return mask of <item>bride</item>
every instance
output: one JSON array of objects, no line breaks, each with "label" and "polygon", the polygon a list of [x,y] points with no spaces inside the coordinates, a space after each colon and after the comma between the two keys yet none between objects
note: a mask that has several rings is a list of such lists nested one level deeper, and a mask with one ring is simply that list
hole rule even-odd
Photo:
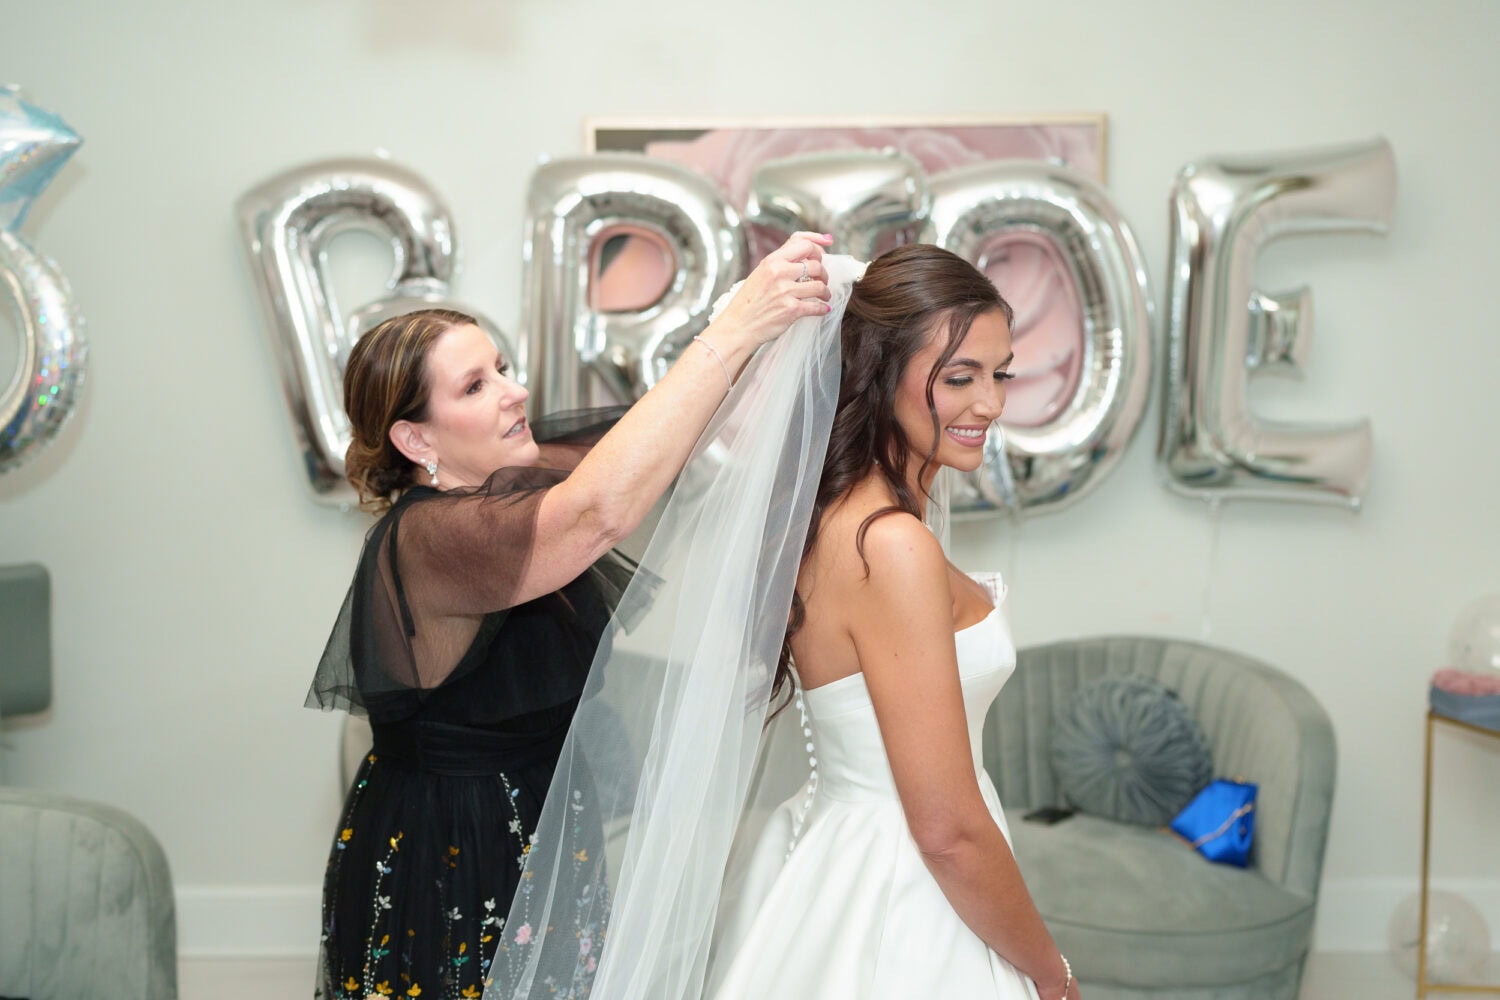
[{"label": "bride", "polygon": [[980,730],[987,710],[1016,662],[997,578],[986,586],[956,570],[921,517],[939,468],[973,471],[980,466],[986,433],[1003,408],[1012,355],[1009,308],[986,277],[959,257],[931,245],[900,247],[873,262],[850,295],[841,327],[843,377],[776,683],[784,686],[795,662],[818,768],[806,791],[782,808],[755,846],[742,898],[721,923],[711,976],[715,998],[810,997],[1030,997],[1029,977],[1043,1000],[1078,995],[1067,967],[1038,915],[1012,856],[998,797],[980,762]]},{"label": "bride", "polygon": [[[1079,987],[1035,909],[1013,857],[998,797],[980,762],[980,726],[1016,661],[998,577],[969,578],[952,566],[921,517],[939,468],[978,469],[988,426],[1001,415],[1011,361],[1010,308],[974,266],[935,246],[908,244],[864,266],[848,258],[825,257],[833,308],[826,320],[805,320],[751,362],[762,370],[741,384],[708,430],[665,512],[625,601],[632,627],[602,644],[508,918],[486,997],[569,996],[613,1000],[955,996],[1004,1000],[1079,1000]],[[765,818],[756,807],[778,779],[778,738],[806,746],[803,788]],[[572,850],[575,830],[598,823],[613,836],[608,860]],[[606,936],[584,933],[608,911]]]}]

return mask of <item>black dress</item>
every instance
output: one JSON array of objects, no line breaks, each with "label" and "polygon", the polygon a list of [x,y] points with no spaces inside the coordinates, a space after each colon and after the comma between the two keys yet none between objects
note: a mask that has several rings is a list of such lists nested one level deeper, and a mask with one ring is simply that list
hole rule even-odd
[{"label": "black dress", "polygon": [[[546,468],[498,471],[482,489],[464,494],[418,487],[408,490],[372,529],[308,703],[368,712],[375,742],[350,787],[329,858],[324,884],[322,959],[316,996],[332,999],[376,997],[478,998],[491,975],[498,948],[512,954],[530,938],[530,925],[503,926],[522,879],[525,855],[600,638],[632,567],[612,554],[557,592],[508,608],[507,601],[530,554],[536,507],[547,488],[566,477],[566,471]],[[585,802],[578,802],[571,834],[579,863],[602,858],[603,837]],[[595,927],[575,927],[580,943],[579,979],[586,981],[593,968]],[[563,464],[568,454],[551,449],[552,464]]]}]

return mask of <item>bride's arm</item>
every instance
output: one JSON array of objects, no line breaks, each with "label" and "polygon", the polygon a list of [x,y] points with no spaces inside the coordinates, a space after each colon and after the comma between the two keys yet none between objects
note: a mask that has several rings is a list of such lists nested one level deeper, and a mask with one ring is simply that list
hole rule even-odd
[{"label": "bride's arm", "polygon": [[892,514],[871,523],[864,542],[869,575],[849,620],[854,642],[910,830],[929,869],[959,916],[990,948],[1036,982],[1043,998],[1062,997],[1064,963],[1030,896],[1010,848],[982,798],[972,758],[957,664],[947,563],[939,543],[921,523],[908,515]]}]

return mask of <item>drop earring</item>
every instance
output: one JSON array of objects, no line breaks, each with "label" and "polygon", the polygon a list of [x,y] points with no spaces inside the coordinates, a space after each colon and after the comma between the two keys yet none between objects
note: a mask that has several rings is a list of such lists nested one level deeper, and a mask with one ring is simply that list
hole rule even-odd
[{"label": "drop earring", "polygon": [[431,478],[431,485],[435,487],[439,484],[437,475],[438,463],[435,459],[428,459],[425,464],[425,468]]}]

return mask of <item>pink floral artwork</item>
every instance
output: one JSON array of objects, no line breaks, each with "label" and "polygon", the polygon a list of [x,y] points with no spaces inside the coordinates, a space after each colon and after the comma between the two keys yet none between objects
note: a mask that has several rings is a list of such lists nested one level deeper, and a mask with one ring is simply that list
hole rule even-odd
[{"label": "pink floral artwork", "polygon": [[[931,178],[953,168],[999,159],[1033,159],[1061,162],[1102,181],[1104,174],[1104,125],[1101,117],[1050,122],[949,125],[722,127],[713,128],[594,125],[589,137],[596,151],[633,151],[687,165],[714,179],[731,204],[742,211],[756,170],[768,161],[817,151],[896,148],[915,158]],[[1016,312],[1012,338],[1016,354],[1003,423],[1020,427],[1042,426],[1057,416],[1075,395],[1081,377],[1085,337],[1081,299],[1071,267],[1057,245],[1041,235],[1016,231],[989,241],[978,262]],[[628,245],[640,241],[634,237],[614,247],[619,267],[612,266],[608,277],[616,291],[597,283],[596,308],[629,308],[669,286],[673,264],[668,253]],[[752,257],[755,261],[775,244],[776,234],[752,232]],[[632,285],[650,290],[644,296],[623,290]]]},{"label": "pink floral artwork", "polygon": [[1072,123],[1051,125],[936,126],[861,128],[724,128],[704,130],[691,139],[661,139],[644,143],[645,154],[695,167],[716,180],[736,207],[743,208],[755,171],[767,161],[806,153],[840,150],[893,148],[908,153],[932,176],[953,168],[991,160],[1017,158],[1062,161],[1092,176],[1103,176],[1097,123]]}]

